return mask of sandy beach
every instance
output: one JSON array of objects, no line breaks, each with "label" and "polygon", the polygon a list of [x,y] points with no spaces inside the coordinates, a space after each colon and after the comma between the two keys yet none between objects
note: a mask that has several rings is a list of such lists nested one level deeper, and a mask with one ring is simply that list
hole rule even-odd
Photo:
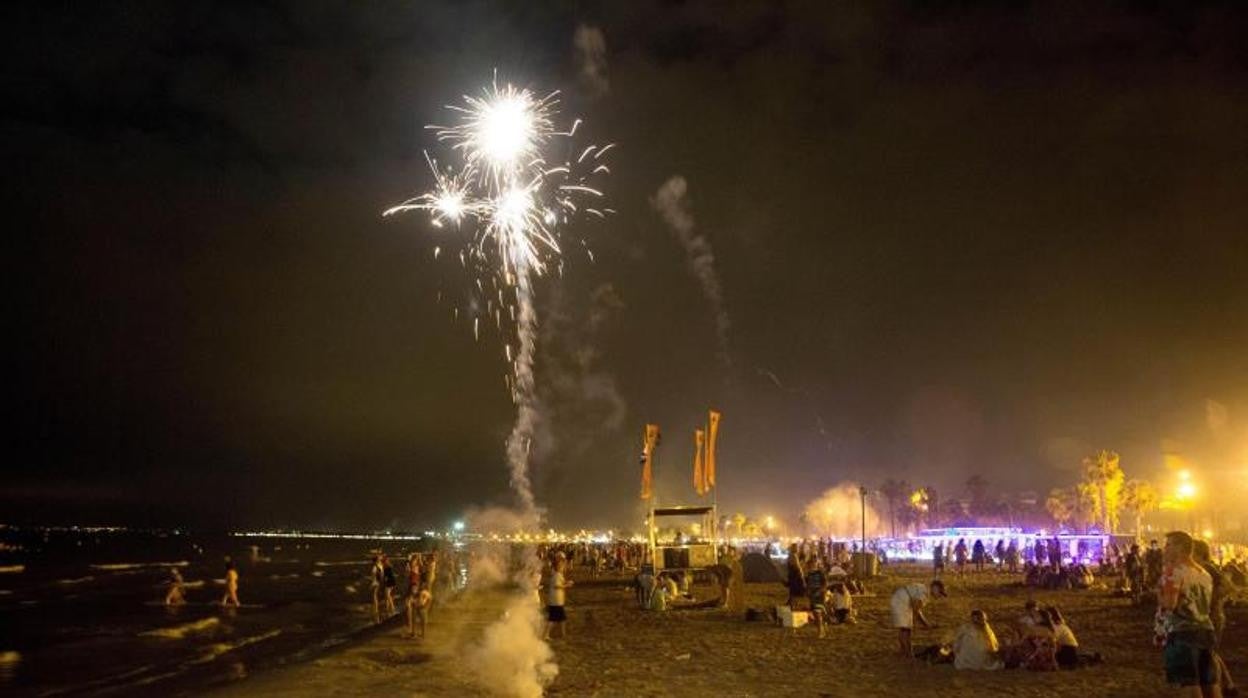
[{"label": "sandy beach", "polygon": [[[579,578],[569,595],[569,638],[552,642],[560,672],[546,694],[573,696],[966,696],[972,691],[1005,696],[1157,696],[1170,694],[1162,680],[1160,654],[1151,644],[1151,606],[1137,607],[1104,591],[1038,591],[1021,586],[1017,577],[992,572],[948,578],[950,597],[937,602],[928,615],[938,627],[916,632],[916,646],[941,641],[976,607],[985,609],[1002,637],[1028,597],[1061,607],[1085,651],[1103,653],[1105,664],[1072,672],[1036,673],[1015,670],[986,673],[957,672],[951,667],[898,662],[894,656],[896,635],[887,625],[887,595],[897,583],[928,578],[923,570],[891,570],[868,585],[870,595],[857,599],[859,624],[833,627],[828,638],[819,639],[813,626],[788,631],[763,621],[747,622],[743,613],[725,610],[679,610],[661,614],[638,611],[624,577]],[[397,623],[368,639],[299,665],[257,674],[217,692],[222,696],[383,695],[448,696],[484,695],[466,658],[483,629],[501,613],[502,595],[469,593],[444,603],[432,617],[427,641],[405,639]],[[1241,607],[1231,609],[1224,653],[1233,675],[1248,678],[1248,633],[1243,632],[1248,616]],[[784,601],[785,592],[779,584],[746,584],[744,604],[761,609]]]}]

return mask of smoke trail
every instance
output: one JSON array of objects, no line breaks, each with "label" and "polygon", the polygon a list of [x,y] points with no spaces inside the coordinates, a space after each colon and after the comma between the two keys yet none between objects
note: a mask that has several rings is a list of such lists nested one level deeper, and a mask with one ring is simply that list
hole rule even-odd
[{"label": "smoke trail", "polygon": [[582,24],[577,27],[574,36],[574,43],[580,65],[580,74],[582,81],[593,97],[600,96],[609,92],[609,83],[607,78],[606,43],[604,34],[598,28]]},{"label": "smoke trail", "polygon": [[[542,638],[543,619],[537,595],[540,578],[540,564],[532,548],[521,549],[522,564],[514,579],[511,593],[502,616],[484,630],[481,640],[471,650],[468,657],[480,685],[493,694],[518,698],[539,698],[558,673],[553,651]],[[517,408],[517,416],[506,446],[511,486],[518,498],[520,509],[512,525],[521,530],[536,530],[541,518],[532,489],[529,466],[533,440],[540,423],[534,366],[538,330],[529,270],[518,264],[516,293],[518,309],[516,320],[519,348],[514,364],[513,399]],[[501,583],[502,571],[509,567],[501,552],[504,548],[495,548],[498,557],[483,557],[477,561],[472,583],[488,587]]]},{"label": "smoke trail", "polygon": [[700,283],[704,296],[710,304],[714,316],[720,358],[726,368],[731,364],[728,348],[729,316],[724,308],[721,286],[715,267],[714,257],[710,242],[704,237],[695,232],[695,223],[686,199],[687,182],[681,175],[674,175],[665,182],[651,199],[651,204],[662,217],[684,248],[690,271]]},{"label": "smoke trail", "polygon": [[528,469],[531,446],[540,418],[537,402],[533,364],[536,347],[537,331],[536,315],[532,295],[531,282],[527,269],[518,269],[517,298],[518,311],[517,324],[519,351],[514,364],[514,376],[513,399],[517,407],[517,416],[506,446],[510,475],[510,482],[518,497],[522,515],[528,524],[535,527],[539,520]]}]

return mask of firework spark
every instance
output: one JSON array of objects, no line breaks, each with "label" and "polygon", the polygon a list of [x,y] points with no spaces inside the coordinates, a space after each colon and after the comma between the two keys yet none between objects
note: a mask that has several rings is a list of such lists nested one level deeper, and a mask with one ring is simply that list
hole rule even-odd
[{"label": "firework spark", "polygon": [[[513,480],[526,510],[533,511],[534,501],[528,486],[527,459],[537,420],[533,364],[537,326],[532,279],[562,265],[565,226],[581,213],[601,218],[612,210],[580,204],[580,200],[598,201],[603,196],[595,181],[610,174],[602,157],[613,145],[575,145],[573,141],[581,122],[577,118],[563,131],[556,124],[559,103],[557,91],[540,97],[531,91],[495,81],[476,96],[465,96],[462,103],[446,107],[455,116],[451,126],[429,126],[439,142],[447,145],[455,167],[443,167],[432,157],[425,155],[435,183],[432,189],[386,210],[383,215],[426,211],[434,228],[452,227],[463,233],[460,263],[476,275],[474,288],[484,301],[485,314],[503,334],[504,354],[511,368],[507,382],[518,411],[517,422],[507,445]],[[470,311],[474,336],[479,338],[481,325],[477,309],[481,304],[475,297]]]},{"label": "firework spark", "polygon": [[557,91],[540,97],[531,91],[495,81],[476,96],[464,96],[462,103],[446,107],[456,118],[450,126],[429,126],[439,142],[447,144],[456,167],[445,167],[426,153],[426,159],[435,184],[432,189],[386,210],[383,215],[426,211],[434,228],[453,227],[465,233],[459,261],[477,275],[476,286],[481,295],[498,295],[499,305],[507,307],[512,320],[507,332],[523,332],[516,306],[523,301],[519,286],[523,275],[543,275],[548,269],[561,267],[563,227],[580,213],[601,218],[612,210],[579,203],[582,198],[596,203],[603,196],[595,181],[610,174],[601,158],[613,145],[574,146],[572,142],[581,122],[577,118],[563,131],[556,124],[559,103]]}]

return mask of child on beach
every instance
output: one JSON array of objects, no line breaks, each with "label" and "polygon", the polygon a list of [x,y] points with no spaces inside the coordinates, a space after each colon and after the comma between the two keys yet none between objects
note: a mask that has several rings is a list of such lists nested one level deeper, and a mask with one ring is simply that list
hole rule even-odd
[{"label": "child on beach", "polygon": [[407,637],[416,638],[416,621],[419,620],[419,636],[422,640],[426,634],[428,611],[432,601],[431,591],[422,583],[422,573],[419,554],[413,553],[409,558],[408,594],[405,603],[407,615],[408,629]]},{"label": "child on beach", "polygon": [[841,624],[852,624],[856,623],[852,603],[852,594],[844,583],[833,585],[830,599],[834,622]]},{"label": "child on beach", "polygon": [[184,588],[184,581],[180,572],[175,566],[170,569],[170,577],[167,592],[164,601],[165,606],[177,606],[185,603]]},{"label": "child on beach", "polygon": [[225,583],[226,581],[226,591],[221,602],[221,606],[232,606],[237,608],[241,605],[238,596],[238,590],[239,576],[235,564],[231,561],[227,561]]},{"label": "child on beach", "polygon": [[547,623],[543,637],[544,641],[551,639],[552,631],[558,629],[558,635],[561,639],[566,637],[566,613],[565,608],[566,594],[565,590],[574,584],[565,578],[566,560],[560,555],[555,560],[547,591]]}]

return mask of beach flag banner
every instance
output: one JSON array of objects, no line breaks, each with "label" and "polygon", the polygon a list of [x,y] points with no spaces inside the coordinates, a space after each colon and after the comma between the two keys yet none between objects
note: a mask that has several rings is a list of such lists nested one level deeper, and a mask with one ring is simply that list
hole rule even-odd
[{"label": "beach flag banner", "polygon": [[716,444],[721,413],[710,409],[704,468],[704,477],[705,487],[708,491],[716,485]]},{"label": "beach flag banner", "polygon": [[641,499],[650,499],[652,495],[652,465],[653,455],[659,439],[659,426],[654,424],[646,424],[643,436],[643,449],[641,459],[642,470],[641,483]]},{"label": "beach flag banner", "polygon": [[706,484],[704,467],[703,466],[703,451],[705,436],[705,432],[700,429],[695,430],[695,451],[693,463],[693,482],[695,491],[700,495],[704,495],[708,489]]}]

